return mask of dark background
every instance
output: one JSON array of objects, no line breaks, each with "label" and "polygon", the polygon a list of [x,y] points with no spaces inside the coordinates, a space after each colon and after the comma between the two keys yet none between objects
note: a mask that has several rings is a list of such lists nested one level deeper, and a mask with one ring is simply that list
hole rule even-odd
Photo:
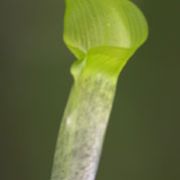
[{"label": "dark background", "polygon": [[[49,180],[50,173],[57,132],[72,82],[69,70],[71,64],[74,58],[66,48],[62,40],[64,5],[64,0],[1,0],[0,3],[0,180]],[[135,0],[144,12],[148,20],[150,28],[150,36],[148,41],[136,54],[126,67],[121,75],[105,144],[97,180],[180,180],[180,77],[179,40],[180,4],[179,0]]]}]

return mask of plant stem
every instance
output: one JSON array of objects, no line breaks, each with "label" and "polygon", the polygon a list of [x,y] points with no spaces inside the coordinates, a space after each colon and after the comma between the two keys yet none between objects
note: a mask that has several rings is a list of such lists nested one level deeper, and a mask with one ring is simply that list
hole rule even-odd
[{"label": "plant stem", "polygon": [[51,180],[94,180],[95,178],[101,153],[103,142],[114,97],[116,86],[117,81],[113,81],[102,73],[96,74],[91,73],[87,76],[80,75],[75,81],[69,99],[61,125],[60,132],[58,137]]},{"label": "plant stem", "polygon": [[66,0],[67,4],[64,25],[64,40],[67,46],[78,60],[73,65],[71,71],[75,81],[69,99],[61,125],[56,148],[52,173],[51,180],[94,180],[96,175],[97,170],[100,157],[109,117],[112,107],[118,77],[126,63],[139,47],[144,43],[147,38],[148,32],[148,28],[147,23],[142,13],[131,1],[127,0]]}]

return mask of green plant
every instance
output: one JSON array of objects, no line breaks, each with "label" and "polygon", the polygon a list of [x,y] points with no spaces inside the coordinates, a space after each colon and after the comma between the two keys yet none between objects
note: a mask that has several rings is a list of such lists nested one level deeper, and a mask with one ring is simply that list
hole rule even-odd
[{"label": "green plant", "polygon": [[147,38],[148,30],[147,24],[143,15],[137,7],[129,0],[66,0],[66,6],[64,39],[67,46],[76,57],[77,59],[72,66],[71,71],[74,78],[74,83],[65,112],[60,129],[60,133],[58,137],[51,180],[94,180],[98,166],[104,137],[108,123],[116,88],[117,81],[120,73],[129,59],[144,42]]}]

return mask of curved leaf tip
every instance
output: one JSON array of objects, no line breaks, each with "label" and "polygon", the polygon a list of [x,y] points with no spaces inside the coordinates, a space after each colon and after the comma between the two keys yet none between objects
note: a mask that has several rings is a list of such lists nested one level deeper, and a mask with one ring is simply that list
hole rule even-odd
[{"label": "curved leaf tip", "polygon": [[[146,20],[144,16],[137,6],[128,0],[66,0],[66,5],[67,5],[65,17],[64,30],[64,38],[65,42],[74,55],[79,59],[84,59],[88,54],[92,54],[92,49],[98,49],[94,51],[97,55],[102,52],[97,50],[105,48],[109,53],[105,53],[106,55],[115,57],[120,58],[121,56],[122,49],[126,49],[128,56],[124,57],[122,60],[126,62],[133,53],[144,43],[147,38],[148,34],[148,28]],[[111,51],[115,47],[116,51]],[[117,50],[119,48],[119,53]]]}]

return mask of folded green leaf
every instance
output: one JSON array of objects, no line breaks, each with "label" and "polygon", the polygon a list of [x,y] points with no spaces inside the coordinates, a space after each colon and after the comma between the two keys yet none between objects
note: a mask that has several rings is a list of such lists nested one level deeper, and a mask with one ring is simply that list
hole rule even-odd
[{"label": "folded green leaf", "polygon": [[91,54],[91,55],[96,54],[109,56],[110,59],[113,58],[120,60],[119,71],[122,69],[122,64],[125,64],[131,55],[143,44],[147,37],[148,31],[146,20],[141,12],[131,1],[127,0],[67,0],[67,7],[65,17],[65,23],[64,40],[68,47],[78,59],[84,59]]}]

